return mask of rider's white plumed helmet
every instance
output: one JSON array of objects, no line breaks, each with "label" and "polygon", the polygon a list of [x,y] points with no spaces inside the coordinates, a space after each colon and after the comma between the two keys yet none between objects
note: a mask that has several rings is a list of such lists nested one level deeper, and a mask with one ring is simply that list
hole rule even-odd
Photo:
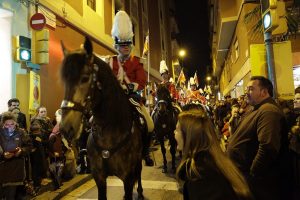
[{"label": "rider's white plumed helmet", "polygon": [[124,11],[119,11],[115,16],[111,33],[116,45],[128,45],[132,44],[132,40],[134,35],[132,30],[132,23],[130,18],[126,12]]},{"label": "rider's white plumed helmet", "polygon": [[165,60],[161,60],[160,63],[160,74],[162,74],[166,72],[168,72],[168,68],[166,64],[166,61]]},{"label": "rider's white plumed helmet", "polygon": [[191,87],[192,85],[196,85],[195,81],[193,77],[191,77],[189,82],[190,82]]}]

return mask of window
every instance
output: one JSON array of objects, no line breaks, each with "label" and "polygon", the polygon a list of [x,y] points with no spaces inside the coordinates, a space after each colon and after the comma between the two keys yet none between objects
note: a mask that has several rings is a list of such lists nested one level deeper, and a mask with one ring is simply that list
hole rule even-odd
[{"label": "window", "polygon": [[96,0],[87,0],[87,5],[95,11],[96,11]]}]

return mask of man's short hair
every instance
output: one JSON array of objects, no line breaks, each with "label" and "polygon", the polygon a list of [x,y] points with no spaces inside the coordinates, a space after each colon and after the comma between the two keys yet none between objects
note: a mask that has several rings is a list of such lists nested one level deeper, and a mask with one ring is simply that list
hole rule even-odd
[{"label": "man's short hair", "polygon": [[20,103],[19,99],[17,98],[11,98],[13,99],[9,99],[8,104],[8,106],[11,106],[13,101],[14,102]]},{"label": "man's short hair", "polygon": [[295,94],[298,93],[300,93],[300,86],[298,86],[295,90]]},{"label": "man's short hair", "polygon": [[1,124],[4,124],[6,122],[4,121],[11,120],[15,120],[13,121],[17,122],[16,116],[11,112],[7,111],[9,112],[6,112],[2,113]]},{"label": "man's short hair", "polygon": [[268,79],[262,76],[252,76],[250,80],[252,81],[257,80],[259,81],[259,86],[262,88],[267,89],[268,92],[271,97],[273,97],[273,86],[272,82]]}]

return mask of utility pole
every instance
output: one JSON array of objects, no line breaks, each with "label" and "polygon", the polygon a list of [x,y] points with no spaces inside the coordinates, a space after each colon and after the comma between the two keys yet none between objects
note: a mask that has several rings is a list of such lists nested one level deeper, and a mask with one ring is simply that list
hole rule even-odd
[{"label": "utility pole", "polygon": [[271,82],[272,82],[273,86],[273,96],[276,100],[277,96],[277,90],[275,70],[274,56],[272,40],[272,31],[278,27],[279,25],[279,19],[277,11],[277,0],[261,0],[261,6],[262,20],[264,31],[264,39],[266,50],[266,58],[268,67],[267,68],[268,77]]},{"label": "utility pole", "polygon": [[273,96],[276,100],[277,98],[277,89],[276,78],[275,67],[274,56],[272,40],[272,32],[270,31],[268,31],[264,33],[264,38],[266,50],[267,64],[268,65],[267,69],[268,75],[268,79],[272,82],[273,86]]}]

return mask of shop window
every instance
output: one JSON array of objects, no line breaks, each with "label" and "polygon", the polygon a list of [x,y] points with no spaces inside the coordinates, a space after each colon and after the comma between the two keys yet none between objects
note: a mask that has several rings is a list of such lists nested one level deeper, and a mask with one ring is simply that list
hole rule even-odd
[{"label": "shop window", "polygon": [[300,86],[300,65],[295,65],[297,66],[293,66],[293,72],[294,86],[296,88]]},{"label": "shop window", "polygon": [[96,0],[87,0],[87,5],[92,9],[95,11],[96,11]]}]

